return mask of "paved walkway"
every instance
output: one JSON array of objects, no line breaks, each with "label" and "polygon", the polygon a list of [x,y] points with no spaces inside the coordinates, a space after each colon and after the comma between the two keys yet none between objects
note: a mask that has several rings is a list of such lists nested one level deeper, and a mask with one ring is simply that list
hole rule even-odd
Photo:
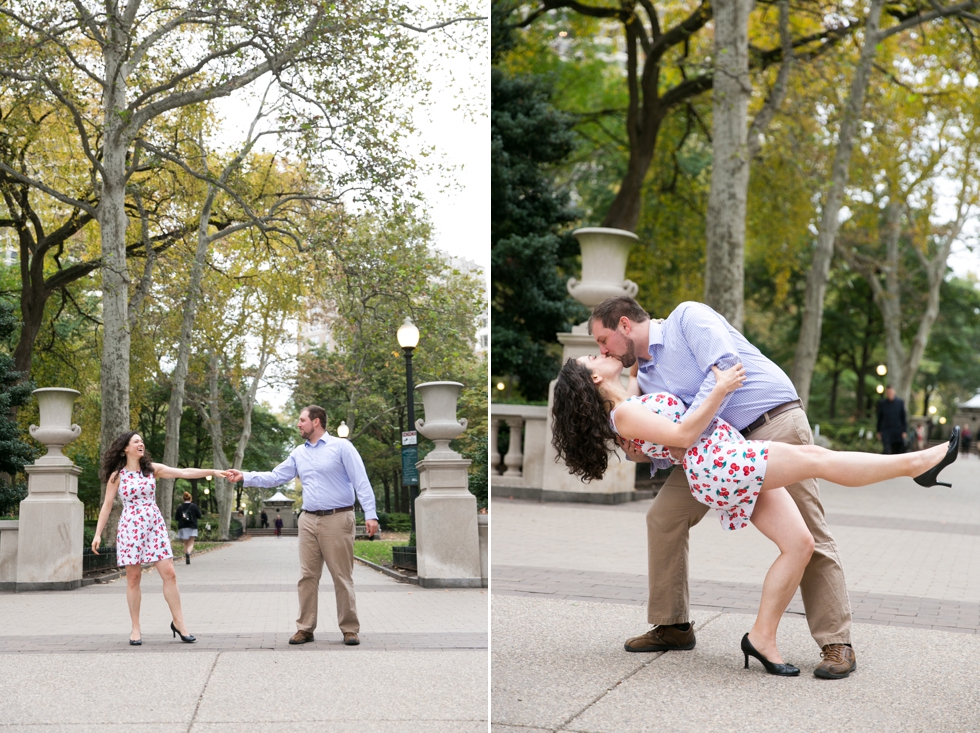
[{"label": "paved walkway", "polygon": [[320,586],[319,619],[315,643],[288,646],[298,612],[296,581],[298,577],[297,538],[260,538],[240,542],[176,565],[185,617],[197,644],[175,642],[169,630],[170,617],[155,570],[143,574],[142,647],[129,647],[125,579],[68,592],[0,593],[0,731],[164,731],[168,733],[212,731],[487,731],[488,677],[487,591],[483,590],[429,590],[399,582],[357,563],[353,576],[361,625],[360,647],[344,647],[336,622],[334,595],[326,569]]},{"label": "paved walkway", "polygon": [[821,731],[843,727],[865,731],[980,731],[980,522],[980,459],[970,456],[944,472],[955,488],[922,489],[908,480],[895,480],[856,490],[822,483],[821,496],[843,559],[855,624],[852,632],[860,668],[846,681],[824,681],[811,675],[819,659],[797,596],[779,629],[783,657],[801,667],[802,677],[782,680],[765,675],[755,661],[747,672],[737,645],[756,611],[763,577],[777,552],[757,530],[723,532],[711,515],[692,530],[690,562],[692,609],[698,644],[694,651],[662,654],[630,654],[622,649],[623,640],[646,630],[646,544],[644,516],[651,502],[604,506],[494,500],[492,539],[492,733],[547,731]]}]

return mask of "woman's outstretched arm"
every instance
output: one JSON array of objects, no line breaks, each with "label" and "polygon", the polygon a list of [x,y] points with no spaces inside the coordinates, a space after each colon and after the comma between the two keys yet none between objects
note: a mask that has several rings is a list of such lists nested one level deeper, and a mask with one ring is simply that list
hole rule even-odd
[{"label": "woman's outstretched arm", "polygon": [[651,412],[641,405],[623,404],[616,410],[616,428],[620,435],[629,440],[637,439],[686,449],[695,443],[704,431],[710,424],[726,395],[741,386],[744,381],[744,368],[740,363],[724,371],[712,366],[715,375],[716,383],[713,389],[699,407],[687,413],[683,422],[676,423],[668,418]]},{"label": "woman's outstretched arm", "polygon": [[167,466],[163,464],[153,463],[152,466],[156,478],[174,478],[193,479],[206,478],[210,476],[218,476],[223,478],[227,478],[229,472],[213,469],[191,468],[180,469]]}]

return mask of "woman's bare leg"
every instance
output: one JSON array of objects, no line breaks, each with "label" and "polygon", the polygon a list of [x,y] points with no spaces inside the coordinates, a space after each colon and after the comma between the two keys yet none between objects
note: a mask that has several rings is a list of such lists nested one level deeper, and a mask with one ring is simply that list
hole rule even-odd
[{"label": "woman's bare leg", "polygon": [[193,536],[184,541],[185,554],[189,555],[192,554],[195,540]]},{"label": "woman's bare leg", "polygon": [[814,550],[814,541],[794,501],[784,488],[761,492],[751,516],[751,522],[780,549],[780,554],[768,571],[764,582],[759,611],[754,625],[749,633],[749,639],[753,646],[771,662],[779,663],[783,661],[776,644],[776,633],[779,622],[800,583],[805,568]]},{"label": "woman's bare leg", "polygon": [[127,592],[126,590],[127,601],[131,618],[132,629],[130,638],[133,640],[141,639],[140,615],[141,597],[140,583],[141,579],[142,569],[141,565],[126,565]]},{"label": "woman's bare leg", "polygon": [[182,613],[181,601],[177,584],[173,560],[169,559],[158,561],[155,565],[163,582],[163,594],[170,608],[174,624],[180,633],[186,636],[188,633]]},{"label": "woman's bare leg", "polygon": [[795,445],[770,441],[765,478],[762,487],[763,491],[784,487],[808,478],[820,478],[845,486],[854,487],[867,485],[888,479],[905,476],[912,477],[919,475],[940,462],[947,452],[947,446],[943,444],[927,450],[893,455],[885,455],[845,451],[831,451],[815,445]]}]

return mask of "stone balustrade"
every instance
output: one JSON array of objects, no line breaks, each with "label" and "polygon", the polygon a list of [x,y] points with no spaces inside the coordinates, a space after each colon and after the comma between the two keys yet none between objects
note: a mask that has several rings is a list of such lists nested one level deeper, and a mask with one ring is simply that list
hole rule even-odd
[{"label": "stone balustrade", "polygon": [[[543,406],[515,405],[492,403],[491,408],[490,447],[491,483],[493,487],[542,488],[544,476],[544,459],[548,408]],[[510,430],[509,446],[506,454],[501,456],[499,450],[499,435],[505,425]]]}]

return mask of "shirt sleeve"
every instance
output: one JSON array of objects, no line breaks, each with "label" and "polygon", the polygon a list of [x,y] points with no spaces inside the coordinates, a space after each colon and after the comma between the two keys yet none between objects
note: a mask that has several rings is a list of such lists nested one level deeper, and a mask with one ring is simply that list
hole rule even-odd
[{"label": "shirt sleeve", "polygon": [[271,471],[265,472],[243,472],[243,487],[275,488],[297,477],[298,471],[295,459],[292,453],[286,459]]},{"label": "shirt sleeve", "polygon": [[353,486],[358,500],[364,512],[365,519],[377,519],[375,495],[372,487],[368,479],[363,461],[353,444],[346,443],[342,456],[343,463],[349,478]]},{"label": "shirt sleeve", "polygon": [[[704,379],[699,390],[687,411],[680,419],[684,421],[691,412],[701,405],[717,384],[711,367],[716,366],[722,370],[731,368],[741,360],[736,344],[722,318],[708,306],[692,302],[680,306],[680,330],[700,373],[704,375]],[[728,393],[717,412],[721,412],[730,400],[732,393]]]}]

